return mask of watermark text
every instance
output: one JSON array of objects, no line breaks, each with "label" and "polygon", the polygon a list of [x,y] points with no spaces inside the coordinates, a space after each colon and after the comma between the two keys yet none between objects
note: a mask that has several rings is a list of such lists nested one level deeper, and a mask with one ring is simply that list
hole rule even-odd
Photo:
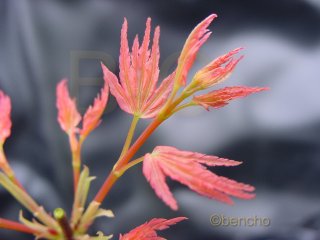
[{"label": "watermark text", "polygon": [[215,214],[210,216],[210,222],[213,226],[234,227],[269,227],[271,224],[271,220],[267,217],[253,216],[249,216],[243,217],[245,216],[240,217],[230,216],[226,216],[222,214]]}]

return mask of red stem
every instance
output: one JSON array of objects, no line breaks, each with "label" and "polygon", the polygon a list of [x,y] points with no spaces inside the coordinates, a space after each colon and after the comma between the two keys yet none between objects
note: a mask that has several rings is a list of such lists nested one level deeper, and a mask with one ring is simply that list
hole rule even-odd
[{"label": "red stem", "polygon": [[[156,118],[155,118],[135,142],[129,149],[127,153],[120,159],[116,165],[116,169],[114,169],[115,171],[122,168],[125,164],[126,165],[148,138],[163,121]],[[94,199],[94,201],[99,202],[101,203],[109,192],[111,188],[117,180],[118,176],[114,175],[114,171],[112,171],[107,178],[97,194]]]},{"label": "red stem", "polygon": [[64,216],[60,219],[58,219],[58,223],[59,223],[63,231],[64,235],[66,239],[67,240],[71,240],[75,239],[73,237],[73,231],[70,226],[70,225],[66,216]]},{"label": "red stem", "polygon": [[30,234],[34,234],[35,232],[33,230],[22,224],[12,221],[0,218],[0,228],[8,229],[9,230],[13,230]]}]

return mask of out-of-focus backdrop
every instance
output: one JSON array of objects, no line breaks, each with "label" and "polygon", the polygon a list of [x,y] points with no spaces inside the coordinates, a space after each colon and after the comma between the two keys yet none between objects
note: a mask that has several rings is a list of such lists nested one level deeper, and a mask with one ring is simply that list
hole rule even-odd
[{"label": "out-of-focus backdrop", "polygon": [[[142,175],[140,166],[129,171],[116,185],[104,203],[104,207],[114,209],[116,219],[103,219],[96,221],[92,233],[101,230],[107,234],[114,233],[115,237],[154,217],[165,217],[186,216],[190,219],[162,233],[167,239],[202,240],[320,240],[320,77],[320,0],[226,0],[116,1],[93,0],[89,1],[0,0],[0,88],[13,98],[13,131],[5,146],[6,153],[18,177],[32,195],[47,208],[51,210],[57,207],[69,208],[72,202],[72,180],[69,148],[66,135],[61,131],[56,121],[55,94],[56,83],[66,76],[82,110],[92,102],[102,83],[100,61],[104,61],[114,72],[118,72],[119,37],[123,18],[127,17],[129,24],[129,36],[131,44],[136,33],[143,34],[147,17],[151,16],[153,26],[160,25],[161,71],[162,78],[174,68],[178,54],[187,36],[194,26],[212,12],[220,15],[210,27],[213,34],[200,52],[192,73],[212,59],[239,46],[246,48],[243,52],[245,56],[230,79],[221,85],[269,86],[271,90],[233,102],[225,108],[208,112],[199,108],[183,111],[166,122],[150,139],[140,153],[148,152],[156,145],[167,145],[243,161],[243,165],[232,169],[212,169],[218,173],[256,186],[257,199],[249,201],[236,201],[235,206],[228,206],[199,196],[178,184],[169,182],[181,207],[178,212],[172,212],[158,199]],[[96,176],[89,198],[94,196],[116,159],[121,149],[131,117],[121,111],[112,97],[101,125],[86,141],[83,152],[84,163],[91,168],[91,174]],[[209,217],[215,214],[238,218],[253,217],[270,219],[270,226],[240,227],[212,226]],[[17,220],[20,207],[4,189],[0,187],[0,217]],[[0,239],[33,239],[28,236],[0,229]],[[140,132],[149,121],[144,121],[139,126]],[[25,210],[25,217],[30,217]]]}]

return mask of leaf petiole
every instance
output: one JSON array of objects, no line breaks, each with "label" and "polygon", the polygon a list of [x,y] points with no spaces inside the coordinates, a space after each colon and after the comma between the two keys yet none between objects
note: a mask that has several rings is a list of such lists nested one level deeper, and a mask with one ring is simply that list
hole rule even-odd
[{"label": "leaf petiole", "polygon": [[140,158],[130,161],[130,162],[118,170],[114,171],[114,173],[118,178],[122,176],[127,170],[136,165],[140,163],[144,160],[144,157],[140,157]]}]

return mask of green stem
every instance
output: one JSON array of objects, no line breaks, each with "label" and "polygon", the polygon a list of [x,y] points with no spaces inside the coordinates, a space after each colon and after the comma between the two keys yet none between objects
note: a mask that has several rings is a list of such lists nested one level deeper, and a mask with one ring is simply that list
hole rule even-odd
[{"label": "green stem", "polygon": [[13,182],[4,174],[0,172],[0,185],[1,185],[19,202],[27,209],[38,219],[42,222],[49,227],[53,229],[58,230],[59,228],[55,220],[45,211],[43,207],[39,206],[35,201],[26,191],[22,189]]},{"label": "green stem", "polygon": [[75,230],[76,234],[85,234],[90,225],[91,225],[96,217],[98,211],[101,204],[101,203],[94,201],[92,201],[89,205],[86,210],[82,216],[78,225],[77,225]]},{"label": "green stem", "polygon": [[[77,143],[77,147],[73,150],[72,151],[72,165],[73,169],[74,187],[74,192],[76,193],[77,188],[79,180],[81,167],[81,150],[82,144],[84,140],[83,138],[80,138],[79,142]],[[72,147],[71,148],[72,150]]]},{"label": "green stem", "polygon": [[163,121],[170,117],[174,112],[175,108],[183,101],[188,97],[190,96],[184,92],[182,92],[182,94],[175,100],[170,103],[172,104],[167,105],[167,103],[159,113],[158,116],[159,120],[160,119]]},{"label": "green stem", "polygon": [[115,173],[117,171],[127,164],[130,160],[145,142],[149,137],[155,130],[165,119],[163,119],[155,118],[144,131],[135,142],[128,150],[126,154],[121,158],[117,161],[116,166],[111,172],[107,178],[97,194],[94,199],[95,202],[97,202],[101,203],[109,192],[112,187],[117,180],[118,178]]},{"label": "green stem", "polygon": [[177,107],[173,110],[172,109],[171,115],[172,115],[177,112],[191,106],[195,106],[196,105],[195,103],[191,101],[191,102],[186,103],[181,105]]},{"label": "green stem", "polygon": [[4,170],[3,171],[10,179],[12,181],[22,189],[23,189],[22,185],[15,176],[14,172],[10,166],[7,159],[5,154],[4,151],[3,147],[3,143],[0,143],[0,169]]},{"label": "green stem", "polygon": [[144,160],[144,157],[140,157],[140,158],[130,161],[130,162],[118,170],[117,169],[114,173],[118,178],[122,176],[127,170],[136,165],[140,163]]},{"label": "green stem", "polygon": [[133,119],[132,120],[131,125],[129,129],[128,134],[125,141],[122,151],[120,155],[120,158],[122,158],[125,153],[126,155],[126,153],[128,150],[132,141],[137,124],[140,118],[139,116],[134,115]]}]

